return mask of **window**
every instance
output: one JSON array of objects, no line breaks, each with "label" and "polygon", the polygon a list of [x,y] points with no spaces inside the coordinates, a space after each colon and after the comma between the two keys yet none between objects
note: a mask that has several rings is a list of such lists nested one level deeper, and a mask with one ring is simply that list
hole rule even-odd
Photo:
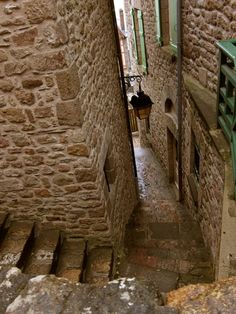
[{"label": "window", "polygon": [[162,44],[162,34],[161,19],[160,4],[160,0],[155,0],[156,16],[156,25],[157,39],[158,43]]},{"label": "window", "polygon": [[111,192],[113,184],[114,183],[116,178],[116,174],[114,162],[113,158],[112,158],[110,150],[108,150],[107,156],[105,161],[103,169],[106,183],[107,185],[108,191]]},{"label": "window", "polygon": [[177,0],[169,0],[169,21],[170,39],[170,44],[174,50],[177,50]]},{"label": "window", "polygon": [[169,43],[175,52],[177,48],[177,0],[155,0],[156,16],[156,32],[157,42],[161,45],[169,45]]},{"label": "window", "polygon": [[194,147],[193,148],[194,150],[193,155],[194,153],[193,159],[194,157],[193,164],[193,168],[194,174],[197,180],[197,182],[199,182],[200,172],[200,156],[199,149],[196,143],[194,143]]},{"label": "window", "polygon": [[146,53],[145,36],[144,32],[143,15],[141,10],[136,9],[132,9],[131,13],[132,17],[132,22],[134,41],[135,53],[136,57],[136,61],[141,67],[141,69],[143,74],[147,74],[147,66]]}]

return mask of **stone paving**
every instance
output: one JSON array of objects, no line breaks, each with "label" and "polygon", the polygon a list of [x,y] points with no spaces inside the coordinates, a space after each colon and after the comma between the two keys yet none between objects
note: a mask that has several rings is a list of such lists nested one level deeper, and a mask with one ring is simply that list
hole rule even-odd
[{"label": "stone paving", "polygon": [[138,182],[140,194],[140,205],[133,214],[126,231],[126,255],[122,258],[119,271],[121,276],[134,276],[140,279],[155,281],[162,292],[166,292],[190,283],[209,282],[213,281],[213,274],[209,251],[205,248],[199,225],[189,216],[185,207],[181,203],[177,202],[173,186],[169,184],[167,176],[150,148],[140,146],[137,136],[134,137],[135,154],[138,172]]}]

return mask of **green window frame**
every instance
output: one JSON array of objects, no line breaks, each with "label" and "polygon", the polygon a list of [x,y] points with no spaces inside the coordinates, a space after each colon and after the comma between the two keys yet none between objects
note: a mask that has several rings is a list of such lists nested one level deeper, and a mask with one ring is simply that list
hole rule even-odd
[{"label": "green window frame", "polygon": [[156,36],[157,42],[161,45],[162,45],[163,39],[162,40],[162,35],[161,18],[160,1],[161,0],[155,0],[155,5],[156,21]]},{"label": "green window frame", "polygon": [[177,0],[169,0],[169,21],[170,33],[169,31],[170,37],[170,44],[174,51],[177,51]]},{"label": "green window frame", "polygon": [[132,23],[133,34],[134,42],[135,53],[136,63],[142,66],[142,70],[143,74],[147,74],[147,62],[146,53],[145,34],[144,29],[143,14],[141,10],[136,9],[132,9],[131,11]]}]

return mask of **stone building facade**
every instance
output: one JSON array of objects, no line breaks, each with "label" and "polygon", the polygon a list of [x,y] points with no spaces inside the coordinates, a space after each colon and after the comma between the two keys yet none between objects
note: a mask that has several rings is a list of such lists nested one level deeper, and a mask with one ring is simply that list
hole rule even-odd
[{"label": "stone building facade", "polygon": [[236,205],[232,195],[232,167],[229,146],[217,124],[217,91],[219,64],[219,50],[216,45],[217,41],[236,38],[236,4],[234,0],[219,1],[203,0],[205,1],[182,0],[181,24],[183,36],[182,41],[182,82],[181,87],[182,119],[178,120],[178,72],[176,51],[170,43],[172,39],[172,26],[176,29],[176,20],[173,22],[173,3],[177,4],[177,1],[157,0],[125,0],[126,18],[132,50],[132,74],[142,73],[140,66],[136,61],[134,37],[134,27],[130,13],[131,8],[142,11],[145,36],[146,60],[148,67],[147,73],[143,75],[143,89],[151,98],[154,103],[148,125],[140,120],[140,135],[142,140],[149,142],[169,175],[170,182],[174,182],[178,193],[179,179],[178,167],[179,163],[178,150],[179,130],[180,122],[182,126],[181,156],[182,166],[181,176],[183,201],[188,207],[191,214],[200,224],[206,244],[210,247],[215,268],[216,277],[225,277],[232,273],[231,267],[235,258],[236,250],[233,244],[235,233],[235,218],[230,216],[229,212],[235,211]]},{"label": "stone building facade", "polygon": [[16,219],[30,219],[59,228],[74,237],[94,237],[108,243],[120,243],[123,237],[125,225],[137,201],[136,189],[123,97],[120,85],[117,61],[117,52],[110,4],[108,0],[73,1],[69,0],[26,0],[12,1],[0,1],[0,161],[0,210],[8,212]]}]

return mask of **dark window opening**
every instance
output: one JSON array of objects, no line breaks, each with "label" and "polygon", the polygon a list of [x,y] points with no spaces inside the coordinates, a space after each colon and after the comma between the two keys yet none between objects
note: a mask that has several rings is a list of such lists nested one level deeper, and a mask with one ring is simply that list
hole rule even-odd
[{"label": "dark window opening", "polygon": [[200,175],[200,156],[199,149],[196,143],[194,145],[194,157],[193,168],[195,176],[197,180],[198,181],[199,181]]},{"label": "dark window opening", "polygon": [[103,169],[106,183],[109,193],[112,189],[112,186],[114,183],[116,179],[116,174],[114,161],[111,155],[110,150],[107,155]]},{"label": "dark window opening", "polygon": [[104,172],[105,178],[108,190],[110,193],[110,187],[109,183],[108,176],[105,165],[104,166],[104,170],[103,168]]}]

